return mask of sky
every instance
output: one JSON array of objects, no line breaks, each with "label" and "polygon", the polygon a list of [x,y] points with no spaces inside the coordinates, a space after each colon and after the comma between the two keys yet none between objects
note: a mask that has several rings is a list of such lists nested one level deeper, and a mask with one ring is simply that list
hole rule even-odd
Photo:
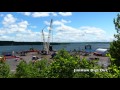
[{"label": "sky", "polygon": [[[113,19],[117,17],[118,12],[0,12],[0,41],[13,41],[32,42],[39,42],[43,41],[43,35],[44,33],[45,41],[48,41],[48,36],[50,28],[50,23],[51,19],[53,20],[51,30],[50,38],[50,42],[110,42],[114,40],[114,34],[116,34],[115,25],[114,27]],[[43,29],[43,33],[42,35],[42,31]]]}]

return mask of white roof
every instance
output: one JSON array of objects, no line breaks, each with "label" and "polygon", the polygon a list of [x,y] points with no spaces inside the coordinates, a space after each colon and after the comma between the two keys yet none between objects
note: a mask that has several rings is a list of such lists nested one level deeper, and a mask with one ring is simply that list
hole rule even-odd
[{"label": "white roof", "polygon": [[95,52],[106,52],[108,50],[106,49],[99,48],[95,50],[97,51]]}]

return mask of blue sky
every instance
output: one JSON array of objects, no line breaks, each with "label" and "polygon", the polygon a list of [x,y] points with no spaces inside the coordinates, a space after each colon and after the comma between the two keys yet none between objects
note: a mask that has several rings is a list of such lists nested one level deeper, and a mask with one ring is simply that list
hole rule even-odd
[{"label": "blue sky", "polygon": [[115,27],[114,29],[113,19],[117,17],[118,12],[0,12],[0,40],[11,41],[43,41],[43,39],[41,31],[43,28],[43,27],[47,25],[47,26],[44,30],[45,39],[47,42],[49,29],[50,21],[52,19],[53,19],[52,28],[52,32],[51,36],[50,41],[55,42],[103,42],[108,42],[113,40],[114,38],[113,36],[116,32]]}]

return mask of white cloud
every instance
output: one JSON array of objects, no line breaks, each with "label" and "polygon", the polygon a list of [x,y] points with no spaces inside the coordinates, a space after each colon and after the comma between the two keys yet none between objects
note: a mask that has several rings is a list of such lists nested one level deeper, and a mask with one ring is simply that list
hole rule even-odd
[{"label": "white cloud", "polygon": [[28,32],[21,34],[23,33],[17,33],[16,36],[16,41],[41,41],[41,33],[39,32],[34,32],[30,30],[28,30]]},{"label": "white cloud", "polygon": [[67,21],[63,19],[62,18],[61,22],[66,23],[71,23],[71,21],[69,21],[71,20]]},{"label": "white cloud", "polygon": [[[56,20],[54,21],[53,19],[53,25],[64,25],[66,23],[70,23],[72,21],[68,20],[69,21],[62,19],[59,21],[60,20]],[[46,21],[43,22],[47,25],[50,25],[50,22]]]},{"label": "white cloud", "polygon": [[63,22],[59,21],[58,22],[57,20],[53,22],[53,25],[60,25],[65,24]]},{"label": "white cloud", "polygon": [[55,12],[17,12],[22,14],[23,14],[23,15],[35,17],[35,18],[40,17],[47,17],[51,15],[53,16],[57,16],[57,13]]},{"label": "white cloud", "polygon": [[57,13],[53,12],[34,12],[33,14],[32,12],[32,17],[47,17],[51,15],[53,16],[57,16]]},{"label": "white cloud", "polygon": [[29,24],[28,21],[23,20],[18,22],[16,22],[17,18],[13,18],[15,17],[11,14],[7,14],[3,19],[3,23],[1,24],[5,25],[1,28],[0,29],[0,37],[1,35],[0,40],[6,40],[11,41],[9,40],[20,41],[40,41],[40,38],[42,37],[37,37],[41,35],[40,32],[36,32],[28,29]]},{"label": "white cloud", "polygon": [[[97,42],[102,41],[110,41],[114,40],[114,37],[109,35],[108,36],[106,32],[104,31],[106,30],[100,29],[102,28],[88,26],[84,26],[77,28],[70,26],[66,25],[72,21],[62,19],[60,20],[56,20],[54,21],[53,19],[54,30],[53,41],[56,42],[94,42],[99,41]],[[41,32],[37,32],[29,29],[27,28],[36,28],[36,26],[34,26],[30,25],[28,21],[23,20],[17,21],[19,19],[15,18],[12,14],[8,14],[3,17],[3,22],[2,20],[3,27],[0,28],[0,40],[6,40],[23,41],[43,41]],[[46,42],[48,38],[48,30],[45,30],[44,32],[45,38]],[[51,12],[48,14],[42,14],[42,16],[46,15],[47,17],[47,15],[56,14],[56,13]],[[44,21],[45,24],[48,25],[50,24],[50,20],[48,23],[48,21]],[[52,35],[51,38],[52,40]]]},{"label": "white cloud", "polygon": [[31,15],[31,12],[24,12],[24,15],[29,16]]},{"label": "white cloud", "polygon": [[57,16],[57,13],[53,12],[50,13],[54,16]]},{"label": "white cloud", "polygon": [[31,15],[34,17],[44,17],[49,16],[49,12],[35,12]]},{"label": "white cloud", "polygon": [[0,35],[6,34],[8,32],[2,28],[0,30]]},{"label": "white cloud", "polygon": [[17,19],[15,17],[14,18],[12,14],[8,14],[4,17],[4,21],[3,19],[2,23],[5,27],[6,26],[10,24],[11,24],[15,23]]},{"label": "white cloud", "polygon": [[[71,42],[69,41],[80,42],[89,42],[104,41],[111,41],[111,40],[110,38],[112,37],[104,38],[107,36],[108,36],[106,32],[102,29],[100,28],[87,26],[83,26],[79,28],[75,28],[64,24],[72,22],[70,21],[69,21],[62,19],[60,20],[53,21],[53,25],[56,25],[54,31],[54,33],[56,33],[54,36],[54,40],[55,42],[60,41],[69,42],[67,41]],[[47,21],[45,21],[43,22],[47,25],[51,24]]]},{"label": "white cloud", "polygon": [[72,32],[76,33],[81,32],[79,30],[70,26],[64,25],[64,24],[56,28],[56,31],[61,31],[63,32],[74,33]]},{"label": "white cloud", "polygon": [[21,21],[23,22],[19,22],[18,25],[19,28],[27,29],[28,24],[29,25],[27,21]]},{"label": "white cloud", "polygon": [[83,30],[85,34],[87,34],[98,35],[98,36],[102,35],[106,33],[105,31],[99,28],[86,26],[87,27],[80,27],[80,30]]},{"label": "white cloud", "polygon": [[[89,42],[104,41],[111,41],[111,36],[106,38],[107,34],[106,36],[107,33],[103,30],[99,28],[87,26],[82,27],[78,28],[76,28],[64,25],[60,25],[62,26],[59,26],[55,28],[56,32],[56,33],[55,37],[57,37],[61,40],[64,41],[62,40],[67,41],[69,41],[70,43],[71,40],[75,42]],[[55,38],[53,39],[56,40]]]},{"label": "white cloud", "polygon": [[8,34],[9,33],[22,33],[27,32],[27,30],[29,23],[26,21],[23,21],[16,23],[8,25],[8,26],[3,29],[6,30]]},{"label": "white cloud", "polygon": [[34,12],[33,14],[32,12],[32,17],[47,17],[51,15],[52,13],[53,16],[57,16],[57,13],[53,12]]},{"label": "white cloud", "polygon": [[29,16],[31,15],[31,12],[17,12],[22,14],[24,15]]},{"label": "white cloud", "polygon": [[62,16],[71,16],[72,14],[72,12],[60,12],[58,13]]},{"label": "white cloud", "polygon": [[[5,35],[1,35],[0,38],[0,40],[6,41],[10,41],[11,40],[9,36]],[[8,38],[9,38],[9,39],[8,40]]]}]

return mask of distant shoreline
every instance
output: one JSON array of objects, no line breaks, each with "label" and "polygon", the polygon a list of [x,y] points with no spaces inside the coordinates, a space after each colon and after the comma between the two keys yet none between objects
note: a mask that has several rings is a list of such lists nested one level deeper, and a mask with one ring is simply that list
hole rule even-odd
[{"label": "distant shoreline", "polygon": [[[43,45],[43,42],[22,42],[8,41],[0,41],[0,46],[5,46],[18,45]],[[110,42],[55,42],[51,42],[51,45],[55,45],[68,44],[72,44],[70,43],[74,44],[75,43],[75,44],[77,43],[81,43],[92,44],[90,43],[95,44],[99,43],[106,44],[110,44]]]}]

